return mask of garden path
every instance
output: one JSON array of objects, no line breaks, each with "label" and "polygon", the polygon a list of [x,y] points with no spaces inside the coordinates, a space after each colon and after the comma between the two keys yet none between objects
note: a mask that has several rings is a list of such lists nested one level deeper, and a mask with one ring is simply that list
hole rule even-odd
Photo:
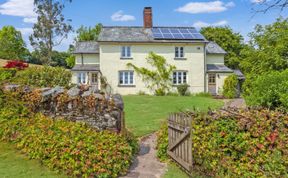
[{"label": "garden path", "polygon": [[167,166],[165,163],[162,163],[157,159],[156,154],[157,150],[156,149],[156,143],[157,137],[156,133],[154,133],[146,137],[141,140],[140,149],[140,150],[132,165],[128,174],[121,178],[160,178],[166,172]]},{"label": "garden path", "polygon": [[246,107],[245,100],[242,98],[237,98],[235,99],[229,100],[225,100],[224,108],[231,107],[244,108]]}]

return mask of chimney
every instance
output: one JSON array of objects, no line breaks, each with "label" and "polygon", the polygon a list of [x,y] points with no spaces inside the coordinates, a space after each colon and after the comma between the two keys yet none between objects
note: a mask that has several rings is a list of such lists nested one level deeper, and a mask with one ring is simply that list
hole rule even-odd
[{"label": "chimney", "polygon": [[153,24],[152,8],[153,7],[145,7],[143,13],[144,22],[143,20],[144,23],[144,28],[152,28]]}]

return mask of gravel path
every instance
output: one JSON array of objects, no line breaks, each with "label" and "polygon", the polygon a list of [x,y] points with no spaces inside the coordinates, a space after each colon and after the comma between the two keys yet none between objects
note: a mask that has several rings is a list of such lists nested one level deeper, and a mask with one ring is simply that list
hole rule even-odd
[{"label": "gravel path", "polygon": [[138,155],[134,161],[132,165],[128,174],[121,178],[160,178],[166,172],[167,166],[165,163],[162,163],[157,159],[156,154],[156,148],[155,150],[156,145],[156,141],[157,137],[155,132],[154,134],[148,136],[141,140],[140,150]]}]

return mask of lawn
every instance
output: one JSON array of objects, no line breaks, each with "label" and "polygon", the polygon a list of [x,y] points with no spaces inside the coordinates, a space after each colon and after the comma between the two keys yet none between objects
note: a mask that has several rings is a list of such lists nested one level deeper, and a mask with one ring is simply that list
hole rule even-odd
[{"label": "lawn", "polygon": [[201,97],[191,96],[187,97],[171,96],[143,96],[129,95],[127,96],[123,96],[125,107],[124,105],[125,111],[126,126],[138,137],[146,135],[158,130],[160,126],[161,122],[168,118],[169,113],[176,112],[189,109],[197,108],[201,110],[208,110],[208,107],[213,108],[218,108],[222,106],[223,102],[219,100],[215,100],[207,97]]},{"label": "lawn", "polygon": [[41,177],[46,178],[56,178],[65,177],[58,174],[41,165],[39,161],[35,160],[30,160],[25,156],[16,151],[16,150],[12,145],[0,142],[0,173],[0,177],[9,178],[37,178]]}]

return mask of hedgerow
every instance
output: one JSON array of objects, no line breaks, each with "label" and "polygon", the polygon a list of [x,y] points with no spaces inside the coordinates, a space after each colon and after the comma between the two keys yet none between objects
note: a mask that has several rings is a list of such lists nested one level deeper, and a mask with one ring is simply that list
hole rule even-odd
[{"label": "hedgerow", "polygon": [[[227,112],[218,113],[210,115],[199,114],[192,120],[192,148],[194,169],[201,172],[206,175],[214,177],[288,177],[288,134],[288,115],[285,113],[263,109],[231,110]],[[160,141],[164,146],[158,147],[164,150],[158,150],[158,153],[165,153],[169,142],[160,137]],[[167,129],[167,127],[162,127],[162,129]],[[165,134],[167,138],[169,134]],[[162,154],[159,155],[163,158]]]},{"label": "hedgerow", "polygon": [[25,107],[22,102],[12,100],[18,97],[11,93],[11,95],[3,94],[0,89],[0,104],[2,105],[0,109],[0,141],[12,142],[20,150],[32,159],[38,159],[45,165],[52,169],[60,171],[74,177],[116,177],[127,172],[132,160],[133,155],[137,150],[138,145],[136,139],[130,134],[123,135],[107,131],[99,132],[82,123],[76,123],[59,119],[55,120],[46,117],[41,114],[34,114]]}]

